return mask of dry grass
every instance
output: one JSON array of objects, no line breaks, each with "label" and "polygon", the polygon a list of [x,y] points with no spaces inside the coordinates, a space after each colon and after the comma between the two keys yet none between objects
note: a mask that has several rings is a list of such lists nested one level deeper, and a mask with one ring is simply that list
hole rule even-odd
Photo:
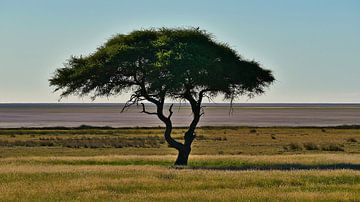
[{"label": "dry grass", "polygon": [[[360,138],[360,129],[282,128],[219,128],[202,128],[198,130],[199,138],[195,141],[189,167],[178,169],[171,166],[175,158],[175,151],[164,144],[160,144],[159,148],[144,147],[102,148],[70,148],[58,146],[10,147],[0,147],[0,201],[360,201],[360,143],[356,140]],[[60,138],[65,141],[75,139],[109,140],[113,138],[131,140],[144,140],[148,137],[161,137],[162,129],[114,129],[54,130],[0,130],[0,141],[36,141]],[[345,151],[324,151],[322,147],[339,144]],[[299,144],[300,150],[286,150],[289,144]],[[174,137],[180,138],[185,129],[177,128]],[[318,150],[306,150],[305,145],[318,145]]]},{"label": "dry grass", "polygon": [[0,172],[0,185],[1,201],[16,201],[20,200],[33,201],[92,201],[96,200],[101,201],[220,201],[292,201],[296,200],[355,201],[360,198],[360,171],[344,170],[321,171],[317,170],[299,171],[225,171],[203,170],[179,170],[161,166],[140,166],[136,165],[126,166],[110,166],[96,165],[92,166],[74,165],[51,165],[20,164],[16,165],[2,165]]},{"label": "dry grass", "polygon": [[[189,160],[191,165],[217,165],[221,166],[224,164],[238,165],[239,166],[248,164],[253,165],[293,164],[314,165],[345,164],[349,164],[360,165],[360,154],[295,154],[291,155],[255,155],[257,156],[249,155],[191,155]],[[86,156],[82,157],[66,156],[40,157],[42,156],[26,157],[9,157],[0,159],[0,166],[9,165],[16,165],[20,164],[35,165],[108,165],[150,165],[171,166],[176,156],[172,155],[141,155],[143,156],[135,155],[111,155],[107,156]]]},{"label": "dry grass", "polygon": [[[110,155],[153,155],[176,154],[175,150],[168,147],[162,136],[163,128],[138,129],[103,129],[43,130],[16,129],[12,130],[0,130],[0,142],[7,142],[6,146],[0,147],[0,157],[23,156],[87,156]],[[216,155],[220,154],[227,155],[249,154],[254,155],[297,154],[302,153],[360,153],[360,142],[355,140],[360,138],[360,129],[310,128],[261,128],[231,127],[204,127],[197,130],[197,134],[198,138],[194,141],[192,154],[199,155]],[[185,129],[179,128],[174,129],[174,137],[181,141]],[[12,146],[17,144],[14,142],[23,143],[25,142],[34,143],[27,146]],[[315,145],[314,149],[307,149],[303,146]],[[291,149],[291,145],[299,145],[298,149]],[[68,142],[76,149],[67,147]],[[119,145],[123,148],[113,148]],[[114,145],[117,140],[118,144]]]}]

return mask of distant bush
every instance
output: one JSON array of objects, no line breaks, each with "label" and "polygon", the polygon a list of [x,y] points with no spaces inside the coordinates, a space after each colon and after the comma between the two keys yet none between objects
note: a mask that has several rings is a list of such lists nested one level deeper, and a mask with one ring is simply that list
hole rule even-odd
[{"label": "distant bush", "polygon": [[360,125],[342,125],[338,126],[336,126],[333,128],[340,129],[360,129]]},{"label": "distant bush", "polygon": [[342,145],[332,143],[328,145],[323,145],[321,149],[324,151],[344,151],[344,149]]},{"label": "distant bush", "polygon": [[248,132],[252,133],[256,133],[258,131],[256,129],[252,129]]},{"label": "distant bush", "polygon": [[319,150],[319,146],[313,143],[309,142],[308,143],[304,143],[303,145],[306,150]]},{"label": "distant bush", "polygon": [[286,150],[289,151],[298,151],[303,149],[301,145],[297,143],[291,143],[283,148]]},{"label": "distant bush", "polygon": [[351,138],[346,139],[347,142],[353,143],[358,142],[356,141],[358,140],[353,137]]}]

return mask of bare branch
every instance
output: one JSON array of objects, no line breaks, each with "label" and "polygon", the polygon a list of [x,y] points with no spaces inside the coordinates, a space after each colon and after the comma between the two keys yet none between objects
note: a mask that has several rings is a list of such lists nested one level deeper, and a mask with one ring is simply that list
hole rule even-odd
[{"label": "bare branch", "polygon": [[157,113],[155,112],[150,112],[146,111],[145,106],[145,104],[143,103],[141,103],[142,107],[142,109],[141,113],[144,113],[152,115],[157,115]]},{"label": "bare branch", "polygon": [[205,95],[203,96],[207,98],[209,102],[213,102],[214,104],[214,100],[209,96],[207,95]]},{"label": "bare branch", "polygon": [[197,103],[200,104],[201,104],[203,98],[206,92],[211,91],[208,89],[204,89],[199,92],[199,97]]},{"label": "bare branch", "polygon": [[202,116],[205,114],[204,107],[201,106],[201,112],[199,116],[201,117]]},{"label": "bare branch", "polygon": [[234,96],[232,96],[230,100],[230,107],[229,112],[229,116],[233,115],[233,104]]},{"label": "bare branch", "polygon": [[169,108],[169,114],[168,119],[170,119],[173,114],[172,108],[174,104],[171,104]]},{"label": "bare branch", "polygon": [[126,102],[121,111],[121,113],[125,111],[128,108],[133,105],[138,104],[139,100],[140,101],[146,100],[145,99],[138,97],[140,96],[136,94],[132,94],[134,95],[131,95],[130,99]]}]

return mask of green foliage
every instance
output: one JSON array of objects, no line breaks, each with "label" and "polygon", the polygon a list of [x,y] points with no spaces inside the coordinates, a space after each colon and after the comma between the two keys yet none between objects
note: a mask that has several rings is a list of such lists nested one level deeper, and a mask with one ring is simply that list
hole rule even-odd
[{"label": "green foliage", "polygon": [[124,90],[133,92],[132,98],[139,100],[151,98],[162,100],[166,97],[177,99],[183,99],[185,93],[189,93],[193,96],[198,97],[205,93],[210,97],[222,94],[228,99],[232,99],[238,96],[246,94],[250,96],[263,93],[265,87],[269,86],[274,80],[271,71],[263,69],[258,62],[245,60],[226,44],[217,42],[206,31],[193,28],[185,29],[176,29],[160,28],[134,31],[128,34],[120,34],[113,37],[91,54],[87,56],[72,56],[62,68],[57,69],[54,76],[49,80],[51,86],[55,86],[56,90],[62,90],[61,96],[76,95],[90,95],[94,98],[98,96],[107,96],[121,94]]}]

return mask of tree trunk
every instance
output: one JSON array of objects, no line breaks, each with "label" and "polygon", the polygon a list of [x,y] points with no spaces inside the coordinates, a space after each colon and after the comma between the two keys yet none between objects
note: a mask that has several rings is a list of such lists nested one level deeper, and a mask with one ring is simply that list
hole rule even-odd
[{"label": "tree trunk", "polygon": [[[161,103],[157,103],[157,111],[156,113],[159,119],[164,123],[165,123],[166,129],[165,127],[164,137],[169,146],[174,148],[178,150],[178,156],[175,162],[175,165],[184,166],[186,166],[188,162],[188,158],[191,151],[191,145],[193,141],[195,138],[195,130],[196,126],[199,121],[201,115],[200,114],[200,105],[196,105],[194,106],[192,102],[192,107],[194,114],[194,118],[188,130],[184,135],[184,143],[181,143],[177,141],[173,138],[171,137],[172,129],[173,129],[171,119],[170,119],[173,113],[172,111],[172,107],[173,105],[170,106],[169,111],[169,116],[164,116],[163,111],[164,102],[159,102]],[[143,104],[143,112],[148,113],[150,113],[145,111],[145,107]]]},{"label": "tree trunk", "polygon": [[190,147],[186,148],[184,147],[183,149],[179,150],[178,151],[178,155],[176,160],[175,163],[176,166],[186,166],[188,162],[188,158],[191,151],[191,148]]}]

